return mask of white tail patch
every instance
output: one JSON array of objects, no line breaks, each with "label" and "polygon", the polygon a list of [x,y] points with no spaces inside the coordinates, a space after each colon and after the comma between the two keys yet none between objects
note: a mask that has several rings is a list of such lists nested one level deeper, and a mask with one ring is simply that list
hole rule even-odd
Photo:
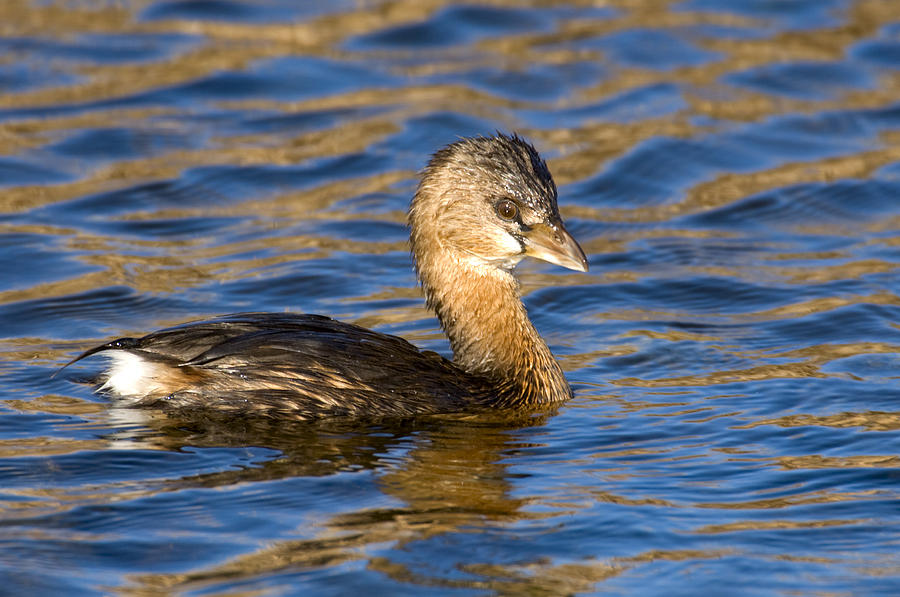
[{"label": "white tail patch", "polygon": [[161,363],[150,361],[137,354],[120,350],[115,351],[108,351],[101,353],[112,361],[106,374],[107,378],[100,389],[121,398],[137,401],[150,395],[157,394],[165,395],[170,393],[173,388],[164,382],[172,380],[172,368]]}]

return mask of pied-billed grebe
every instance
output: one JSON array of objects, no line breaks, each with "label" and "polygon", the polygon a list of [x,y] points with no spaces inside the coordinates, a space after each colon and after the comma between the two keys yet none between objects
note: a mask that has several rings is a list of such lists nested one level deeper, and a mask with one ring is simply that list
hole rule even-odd
[{"label": "pied-billed grebe", "polygon": [[571,397],[571,390],[559,365],[528,318],[511,270],[526,255],[579,271],[587,271],[586,255],[564,227],[557,208],[557,190],[545,163],[531,145],[516,136],[498,136],[463,139],[438,151],[425,169],[409,211],[412,255],[427,301],[449,337],[454,356],[453,362],[429,351],[421,351],[403,339],[316,315],[252,313],[231,315],[161,330],[140,338],[122,338],[86,351],[72,362],[99,352],[111,357],[111,366],[103,375],[100,388],[131,405],[308,419],[330,416],[396,417],[487,407],[508,407],[556,403]]}]

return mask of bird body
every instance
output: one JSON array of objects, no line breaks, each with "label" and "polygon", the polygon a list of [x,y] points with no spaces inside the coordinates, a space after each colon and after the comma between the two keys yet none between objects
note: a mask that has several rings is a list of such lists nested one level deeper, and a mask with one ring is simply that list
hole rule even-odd
[{"label": "bird body", "polygon": [[580,247],[565,230],[557,210],[555,186],[544,163],[532,146],[514,135],[463,139],[437,152],[425,170],[409,211],[412,253],[428,306],[434,310],[449,339],[455,357],[452,362],[431,351],[421,351],[405,340],[318,315],[257,313],[236,314],[161,330],[139,338],[121,338],[87,351],[71,362],[99,353],[110,357],[111,365],[102,376],[100,389],[132,405],[189,411],[213,409],[223,413],[309,419],[333,416],[368,417],[399,417],[482,408],[533,406],[561,402],[572,395],[558,362],[528,318],[511,269],[527,255],[586,272],[588,264]]},{"label": "bird body", "polygon": [[486,400],[492,389],[486,379],[478,383],[453,363],[431,351],[421,351],[404,339],[317,315],[305,314],[241,313],[164,329],[139,338],[123,338],[95,348],[79,358],[101,351],[113,360],[100,388],[124,399],[129,405],[185,410],[212,408],[224,413],[274,415],[303,419],[327,416],[361,416],[371,411],[388,418],[451,411]]}]

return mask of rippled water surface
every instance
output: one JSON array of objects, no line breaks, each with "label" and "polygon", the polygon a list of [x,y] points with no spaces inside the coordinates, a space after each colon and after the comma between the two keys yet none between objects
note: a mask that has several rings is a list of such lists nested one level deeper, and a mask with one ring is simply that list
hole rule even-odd
[{"label": "rippled water surface", "polygon": [[[900,13],[897,0],[615,0],[454,5],[441,2],[238,0],[2,0],[0,21],[0,592],[9,594],[424,595],[898,595],[900,591]],[[99,358],[50,376],[79,351],[109,339],[216,314],[250,310],[317,312],[377,328],[447,354],[447,343],[424,305],[409,264],[404,212],[428,154],[458,137],[499,130],[526,135],[545,154],[559,184],[562,213],[590,258],[589,274],[526,261],[518,269],[531,317],[564,365],[577,397],[555,411],[532,416],[458,416],[372,425],[186,421],[113,407],[82,382],[100,368]]]}]

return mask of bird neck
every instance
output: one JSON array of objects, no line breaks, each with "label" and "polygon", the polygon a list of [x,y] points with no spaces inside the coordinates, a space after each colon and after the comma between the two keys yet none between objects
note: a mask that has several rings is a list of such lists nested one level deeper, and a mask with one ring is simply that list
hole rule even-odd
[{"label": "bird neck", "polygon": [[497,385],[503,397],[512,404],[531,404],[556,402],[571,398],[571,391],[560,366],[531,322],[519,295],[518,283],[510,272],[493,266],[474,262],[469,256],[440,252],[436,255],[416,255],[417,269],[429,305],[435,312],[450,341],[455,363],[468,372],[488,378]]}]

